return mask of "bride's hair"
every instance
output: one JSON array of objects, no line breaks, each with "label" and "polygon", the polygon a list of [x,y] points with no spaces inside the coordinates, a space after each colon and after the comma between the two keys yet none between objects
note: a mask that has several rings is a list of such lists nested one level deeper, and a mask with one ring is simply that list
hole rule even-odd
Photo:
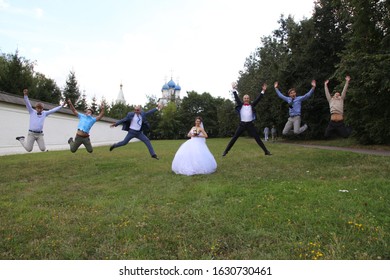
[{"label": "bride's hair", "polygon": [[195,118],[195,121],[199,119],[200,121],[200,127],[204,129],[203,122],[203,121],[202,117],[198,116]]},{"label": "bride's hair", "polygon": [[203,121],[202,117],[198,116],[195,118],[195,122],[198,118],[202,123]]}]

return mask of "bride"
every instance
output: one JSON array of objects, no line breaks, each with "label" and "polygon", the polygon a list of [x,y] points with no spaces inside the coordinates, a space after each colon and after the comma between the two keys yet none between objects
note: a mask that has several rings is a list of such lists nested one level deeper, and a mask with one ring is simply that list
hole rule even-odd
[{"label": "bride", "polygon": [[204,129],[201,117],[196,117],[195,122],[195,126],[191,128],[187,136],[192,138],[182,144],[176,153],[172,163],[172,171],[178,174],[186,175],[188,176],[198,174],[209,174],[215,172],[217,167],[217,164],[214,157],[211,153],[206,144],[206,140],[205,140],[208,136]]}]

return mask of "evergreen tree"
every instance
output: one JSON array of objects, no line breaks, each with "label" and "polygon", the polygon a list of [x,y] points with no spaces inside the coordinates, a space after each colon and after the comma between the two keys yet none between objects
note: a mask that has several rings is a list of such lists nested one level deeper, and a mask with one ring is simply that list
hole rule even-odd
[{"label": "evergreen tree", "polygon": [[96,95],[94,95],[92,99],[91,105],[91,109],[95,111],[93,112],[99,113],[99,111],[100,107],[97,103]]},{"label": "evergreen tree", "polygon": [[10,93],[19,95],[23,95],[23,89],[27,88],[31,89],[33,82],[34,69],[35,63],[30,61],[23,57],[19,56],[18,50],[13,54],[2,54],[0,77],[0,90]]},{"label": "evergreen tree", "polygon": [[[75,107],[77,110],[84,111],[88,108],[88,106],[87,98],[85,92],[85,91],[84,91],[80,98],[78,100],[76,104],[75,103]],[[97,112],[95,111],[94,111],[95,113]]]},{"label": "evergreen tree", "polygon": [[76,79],[75,73],[74,71],[70,71],[66,81],[66,84],[63,90],[63,96],[65,100],[66,100],[70,99],[73,104],[77,104],[78,101],[81,95],[80,92],[77,80]]}]

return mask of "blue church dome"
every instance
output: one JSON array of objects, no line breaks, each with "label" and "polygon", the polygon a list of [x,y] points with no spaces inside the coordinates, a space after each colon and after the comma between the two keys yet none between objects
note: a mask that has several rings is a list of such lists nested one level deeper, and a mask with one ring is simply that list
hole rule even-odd
[{"label": "blue church dome", "polygon": [[164,84],[162,88],[162,91],[167,90],[169,90],[169,88],[168,84]]},{"label": "blue church dome", "polygon": [[180,91],[181,89],[180,85],[178,83],[175,87],[175,91],[176,90]]},{"label": "blue church dome", "polygon": [[171,79],[168,83],[168,87],[171,88],[175,88],[176,85],[174,81]]}]

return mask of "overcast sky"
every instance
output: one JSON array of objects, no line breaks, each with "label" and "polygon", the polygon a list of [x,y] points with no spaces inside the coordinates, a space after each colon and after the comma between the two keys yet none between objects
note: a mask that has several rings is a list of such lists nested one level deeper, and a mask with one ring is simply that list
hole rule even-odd
[{"label": "overcast sky", "polygon": [[128,104],[145,104],[148,96],[161,97],[161,87],[172,78],[182,89],[182,97],[186,96],[186,91],[207,92],[216,97],[230,98],[229,92],[231,82],[237,80],[247,58],[261,43],[261,37],[271,35],[279,26],[277,22],[283,13],[286,17],[291,14],[296,21],[311,17],[314,5],[312,0],[273,0],[269,1],[253,0],[83,0],[0,0],[0,53],[15,53],[17,48],[21,56],[37,63],[35,70],[55,80],[58,86],[62,89],[70,71],[74,70],[81,91],[85,91],[89,101],[95,95],[99,101],[104,96],[109,103],[117,98],[121,82],[125,98]]}]

